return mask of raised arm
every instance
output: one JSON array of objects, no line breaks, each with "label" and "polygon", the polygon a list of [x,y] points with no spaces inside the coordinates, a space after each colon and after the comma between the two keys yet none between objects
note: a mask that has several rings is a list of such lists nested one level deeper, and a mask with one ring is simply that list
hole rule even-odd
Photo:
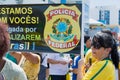
[{"label": "raised arm", "polygon": [[34,64],[38,64],[40,62],[40,58],[39,55],[35,54],[31,52],[22,52],[22,55],[28,60]]}]

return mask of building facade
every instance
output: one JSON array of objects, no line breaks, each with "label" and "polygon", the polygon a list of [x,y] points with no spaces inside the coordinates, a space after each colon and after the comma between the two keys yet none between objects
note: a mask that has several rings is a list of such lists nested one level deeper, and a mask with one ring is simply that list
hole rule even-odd
[{"label": "building facade", "polygon": [[115,6],[97,6],[93,8],[90,10],[90,17],[98,21],[102,22],[107,25],[112,26],[114,26],[112,27],[120,25],[120,8],[119,8]]}]

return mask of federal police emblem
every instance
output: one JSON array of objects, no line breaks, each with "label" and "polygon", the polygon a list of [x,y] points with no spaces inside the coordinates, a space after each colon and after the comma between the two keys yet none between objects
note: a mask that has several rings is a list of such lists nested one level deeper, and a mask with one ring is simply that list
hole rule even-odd
[{"label": "federal police emblem", "polygon": [[79,42],[80,40],[80,31],[79,18],[81,14],[81,13],[78,8],[74,5],[75,6],[69,6],[61,5],[59,6],[52,6],[48,7],[48,9],[46,10],[44,14],[46,18],[46,23],[44,31],[44,39],[47,45],[53,50],[57,52],[64,53],[62,52],[67,52],[75,48]]}]

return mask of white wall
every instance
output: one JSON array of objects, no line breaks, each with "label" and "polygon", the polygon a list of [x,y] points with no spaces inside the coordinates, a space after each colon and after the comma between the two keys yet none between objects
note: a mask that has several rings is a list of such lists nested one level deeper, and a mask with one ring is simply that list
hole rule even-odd
[{"label": "white wall", "polygon": [[89,14],[90,12],[89,16],[90,14],[90,18],[92,18],[96,20],[100,19],[99,18],[99,13],[98,15],[99,11],[96,7],[92,8],[91,7]]},{"label": "white wall", "polygon": [[118,17],[119,19],[118,13],[119,15],[117,7],[113,6],[110,8],[110,24],[118,25]]},{"label": "white wall", "polygon": [[16,0],[0,0],[0,5],[3,4],[16,4]]},{"label": "white wall", "polygon": [[60,0],[49,0],[55,3],[60,3],[62,1]]},{"label": "white wall", "polygon": [[48,3],[48,0],[42,1],[44,0],[23,0],[23,4],[39,4]]},{"label": "white wall", "polygon": [[0,0],[0,5],[4,4],[2,5],[7,4],[18,4],[18,1],[21,3],[19,4],[41,4],[46,3],[47,5],[48,1],[49,0],[42,1],[44,0],[4,0]]}]

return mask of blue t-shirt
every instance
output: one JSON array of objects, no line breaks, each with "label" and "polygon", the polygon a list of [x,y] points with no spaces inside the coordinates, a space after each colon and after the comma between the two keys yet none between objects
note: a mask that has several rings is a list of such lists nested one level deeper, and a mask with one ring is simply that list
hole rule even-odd
[{"label": "blue t-shirt", "polygon": [[[80,56],[76,56],[74,59],[72,66],[73,70],[74,69],[78,68],[78,61],[80,60]],[[73,80],[77,80],[77,74],[74,74],[73,72],[72,79]]]}]

